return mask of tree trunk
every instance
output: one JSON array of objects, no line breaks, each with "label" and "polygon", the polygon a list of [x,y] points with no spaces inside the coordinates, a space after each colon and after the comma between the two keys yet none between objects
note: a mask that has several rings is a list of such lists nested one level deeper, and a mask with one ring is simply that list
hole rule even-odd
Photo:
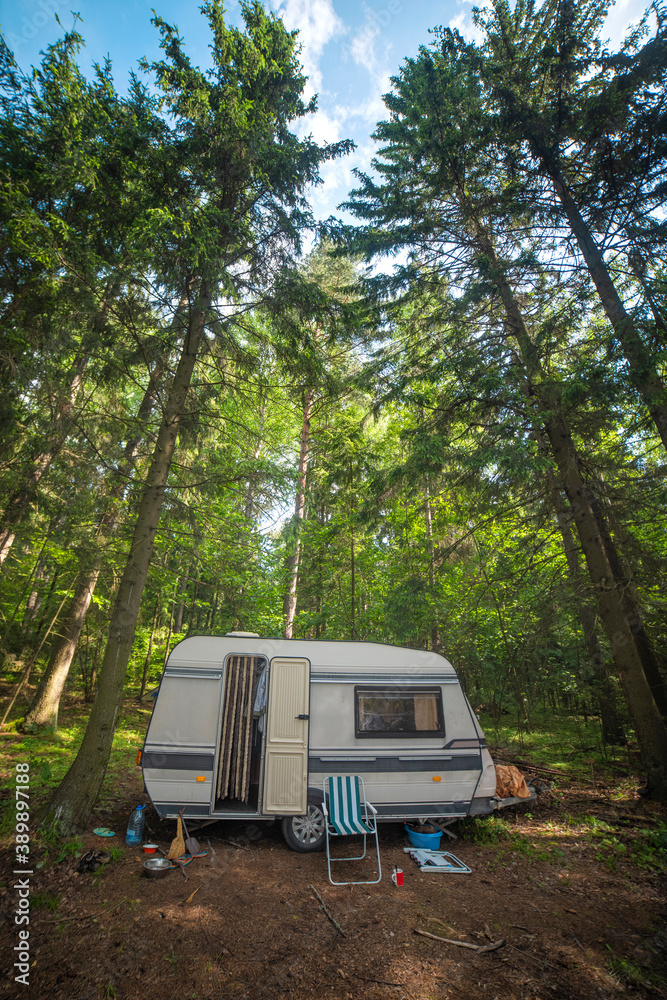
[{"label": "tree trunk", "polygon": [[191,312],[181,355],[163,415],[137,518],[129,555],[115,601],[95,700],[77,757],[40,817],[41,825],[48,826],[57,825],[63,833],[82,828],[88,821],[104,778],[110,755],[142,596],[149,569],[162,504],[179,428],[210,304],[210,291],[203,287]]},{"label": "tree trunk", "polygon": [[114,532],[118,517],[115,503],[121,499],[126,487],[126,480],[132,470],[144,432],[155,402],[158,384],[162,371],[160,367],[160,375],[155,371],[151,377],[137,414],[138,433],[125,445],[123,465],[113,473],[114,483],[110,492],[110,498],[113,504],[102,517],[97,534],[97,546],[92,563],[84,572],[52,647],[48,665],[23,724],[24,729],[31,732],[45,727],[56,728],[59,704],[101,569],[104,553],[105,543]]},{"label": "tree trunk", "polygon": [[544,421],[544,430],[566,494],[571,506],[572,516],[586,562],[600,619],[607,637],[628,708],[632,717],[646,773],[648,793],[656,799],[667,800],[667,730],[646,678],[634,633],[626,615],[622,589],[615,579],[599,529],[595,511],[595,496],[581,475],[579,458],[568,426],[561,413],[557,393],[548,387],[535,346],[532,342],[521,311],[502,264],[497,257],[489,234],[471,212],[479,247],[491,265],[491,274],[500,294],[506,317],[507,326],[517,344],[533,394],[532,402],[536,402],[541,412],[549,414]]},{"label": "tree trunk", "polygon": [[17,698],[20,690],[27,681],[33,665],[35,664],[44,645],[55,624],[58,617],[76,581],[77,577],[75,575],[63,599],[50,624],[46,630],[37,649],[33,651],[28,661],[18,687],[13,697],[0,722],[0,729],[5,724],[7,717]]},{"label": "tree trunk", "polygon": [[142,701],[146,691],[147,684],[154,639],[158,617],[160,603],[159,598],[156,602],[153,616],[148,648],[145,660],[144,665],[139,696],[138,701]]},{"label": "tree trunk", "polygon": [[178,600],[174,622],[174,631],[178,634],[182,631],[185,606],[185,600],[189,578],[189,568],[181,577],[180,582]]},{"label": "tree trunk", "polygon": [[10,629],[18,615],[23,601],[31,586],[35,575],[39,572],[42,565],[43,554],[48,540],[48,532],[43,541],[42,546],[33,564],[32,568],[17,602],[11,617],[7,623],[3,627],[3,633],[6,639]]},{"label": "tree trunk", "polygon": [[[180,575],[176,580],[173,597],[171,603],[170,617],[163,666],[163,671],[166,667],[170,649],[170,644],[174,621],[176,599],[180,580]],[[179,565],[176,569],[180,568],[180,560]]]},{"label": "tree trunk", "polygon": [[569,518],[562,501],[560,492],[553,481],[553,476],[549,474],[550,490],[561,535],[572,586],[576,599],[578,615],[593,676],[593,686],[600,713],[603,739],[606,744],[621,745],[627,741],[616,708],[614,691],[607,672],[604,655],[602,651],[597,633],[595,613],[591,607],[586,595],[586,588],[580,571],[578,549],[571,528]]},{"label": "tree trunk", "polygon": [[355,541],[353,528],[350,529],[350,566],[351,576],[350,599],[350,613],[351,619],[350,636],[351,640],[356,640],[356,625],[355,621],[356,605],[356,577],[355,554]]},{"label": "tree trunk", "polygon": [[42,600],[42,595],[40,595],[40,590],[46,574],[47,558],[42,558],[34,573],[33,584],[33,588],[28,597],[25,606],[21,622],[21,634],[25,635],[30,621],[38,612],[41,606]]},{"label": "tree trunk", "polygon": [[[642,661],[643,669],[657,705],[663,717],[667,719],[667,694],[653,646],[643,624],[643,615],[636,597],[635,591],[617,547],[611,537],[609,525],[599,497],[595,496],[594,509],[606,555],[616,582],[622,595],[626,618],[633,634]],[[607,504],[611,520],[613,513],[611,505]],[[616,537],[620,534],[616,529]]]},{"label": "tree trunk", "polygon": [[194,580],[193,599],[190,612],[188,626],[188,634],[194,634],[195,628],[199,583],[200,572],[197,568],[197,575]]},{"label": "tree trunk", "polygon": [[283,609],[285,623],[283,634],[284,638],[292,638],[297,602],[297,586],[300,556],[301,534],[305,513],[306,482],[310,441],[310,425],[313,397],[312,389],[307,389],[304,398],[304,402],[297,481],[297,491],[295,501],[295,513],[293,550],[287,561],[287,584]]},{"label": "tree trunk", "polygon": [[[252,454],[253,461],[257,462],[261,456],[264,444],[263,437],[266,418],[267,402],[265,396],[261,402],[259,418],[259,424],[257,442]],[[249,477],[246,495],[244,513],[247,521],[251,521],[254,514],[254,506],[257,474],[253,471]]]},{"label": "tree trunk", "polygon": [[[663,339],[667,333],[667,329],[660,305],[653,294],[652,290],[646,276],[646,263],[643,256],[637,247],[632,247],[626,254],[630,268],[635,278],[642,289],[645,298],[651,310],[654,319],[656,330],[662,335]],[[631,234],[627,234],[632,238]]]},{"label": "tree trunk", "polygon": [[21,523],[30,507],[40,483],[50,468],[51,464],[62,448],[68,434],[73,410],[82,384],[87,358],[82,355],[71,369],[66,397],[61,401],[54,419],[52,435],[46,446],[34,456],[31,470],[20,488],[12,494],[2,517],[2,526],[0,530],[0,567],[4,563],[13,543],[17,526]]},{"label": "tree trunk", "polygon": [[[60,567],[56,566],[47,593],[43,595],[35,594],[36,601],[31,607],[27,607],[21,625],[21,635],[24,646],[28,643],[30,635],[34,639],[40,632],[45,623],[60,576]],[[41,617],[36,621],[37,616],[41,611]]]},{"label": "tree trunk", "polygon": [[26,715],[22,727],[24,731],[29,732],[46,727],[56,728],[58,715],[59,704],[72,661],[81,633],[100,570],[98,566],[87,572],[79,583],[62,625],[60,634],[52,645],[50,658],[46,671],[42,677],[30,709]]},{"label": "tree trunk", "polygon": [[89,675],[84,678],[84,699],[87,704],[92,703],[94,700],[99,661],[101,652],[101,645],[97,643],[94,653]]},{"label": "tree trunk", "polygon": [[582,216],[556,163],[544,153],[541,158],[545,170],[551,179],[599,296],[604,310],[613,328],[629,366],[630,378],[645,402],[664,446],[667,450],[667,390],[631,318],[627,312],[614,285],[603,257],[588,226]]},{"label": "tree trunk", "polygon": [[597,601],[598,612],[607,636],[629,710],[632,716],[641,752],[646,769],[649,792],[656,798],[667,801],[667,730],[647,681],[633,632],[626,616],[622,591],[615,579],[607,558],[604,544],[599,531],[594,509],[595,498],[580,473],[578,460],[570,432],[561,416],[553,416],[547,421],[546,430],[565,491],[571,505],[573,516]]},{"label": "tree trunk", "polygon": [[[426,531],[427,547],[429,558],[429,584],[432,596],[435,596],[435,550],[433,541],[432,524],[432,514],[429,479],[427,474],[424,479],[425,515],[425,527]],[[437,613],[434,607],[434,620],[431,629],[431,649],[436,652],[440,649],[440,640]]]}]

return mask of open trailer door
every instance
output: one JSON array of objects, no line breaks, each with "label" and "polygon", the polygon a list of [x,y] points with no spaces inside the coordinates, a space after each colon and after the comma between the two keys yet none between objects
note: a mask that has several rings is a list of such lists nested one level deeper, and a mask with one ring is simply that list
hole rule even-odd
[{"label": "open trailer door", "polygon": [[269,675],[269,691],[264,777],[263,813],[279,815],[301,815],[307,812],[308,750],[310,676],[310,661],[303,658],[278,657],[271,660]]}]

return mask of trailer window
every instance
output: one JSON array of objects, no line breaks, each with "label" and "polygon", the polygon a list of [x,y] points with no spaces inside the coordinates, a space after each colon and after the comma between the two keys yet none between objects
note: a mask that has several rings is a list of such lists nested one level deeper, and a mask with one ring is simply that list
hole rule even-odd
[{"label": "trailer window", "polygon": [[376,737],[380,735],[394,737],[441,737],[445,736],[441,689],[390,687],[355,687],[356,737],[361,738]]}]

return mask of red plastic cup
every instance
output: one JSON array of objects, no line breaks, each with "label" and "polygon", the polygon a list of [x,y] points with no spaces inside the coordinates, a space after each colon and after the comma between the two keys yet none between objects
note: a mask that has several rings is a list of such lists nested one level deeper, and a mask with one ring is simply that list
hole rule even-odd
[{"label": "red plastic cup", "polygon": [[403,870],[395,866],[391,877],[393,882],[397,886],[403,886],[404,882],[403,874]]}]

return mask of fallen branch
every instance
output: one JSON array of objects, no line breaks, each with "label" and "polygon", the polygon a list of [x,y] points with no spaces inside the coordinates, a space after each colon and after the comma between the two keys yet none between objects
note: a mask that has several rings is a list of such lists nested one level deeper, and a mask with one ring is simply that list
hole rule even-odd
[{"label": "fallen branch", "polygon": [[415,928],[414,933],[425,937],[476,951],[478,950],[479,946],[469,943],[446,938],[441,936],[435,935],[429,932],[423,931]]},{"label": "fallen branch", "polygon": [[249,847],[232,838],[222,838],[224,841],[237,849],[248,850]]},{"label": "fallen branch", "polygon": [[518,759],[510,760],[494,760],[495,763],[503,764],[511,764],[516,766],[525,768],[530,771],[536,771],[541,772],[559,777],[565,777],[572,778],[571,774],[567,776],[564,772],[529,763]]},{"label": "fallen branch", "polygon": [[481,954],[491,952],[497,950],[505,945],[505,941],[504,938],[486,945],[482,946],[478,948],[478,954]]},{"label": "fallen branch", "polygon": [[314,886],[310,885],[309,887],[313,892],[321,904],[320,909],[324,912],[326,916],[333,925],[337,931],[343,938],[347,936],[339,924],[329,910],[326,904]]},{"label": "fallen branch", "polygon": [[505,944],[504,938],[490,944],[481,946],[470,943],[442,937],[416,928],[413,933],[446,943],[472,950],[478,953],[483,953],[496,950]]},{"label": "fallen branch", "polygon": [[355,973],[350,973],[353,977],[366,982],[369,982],[397,987],[404,988],[404,984],[386,981],[362,976]]}]

